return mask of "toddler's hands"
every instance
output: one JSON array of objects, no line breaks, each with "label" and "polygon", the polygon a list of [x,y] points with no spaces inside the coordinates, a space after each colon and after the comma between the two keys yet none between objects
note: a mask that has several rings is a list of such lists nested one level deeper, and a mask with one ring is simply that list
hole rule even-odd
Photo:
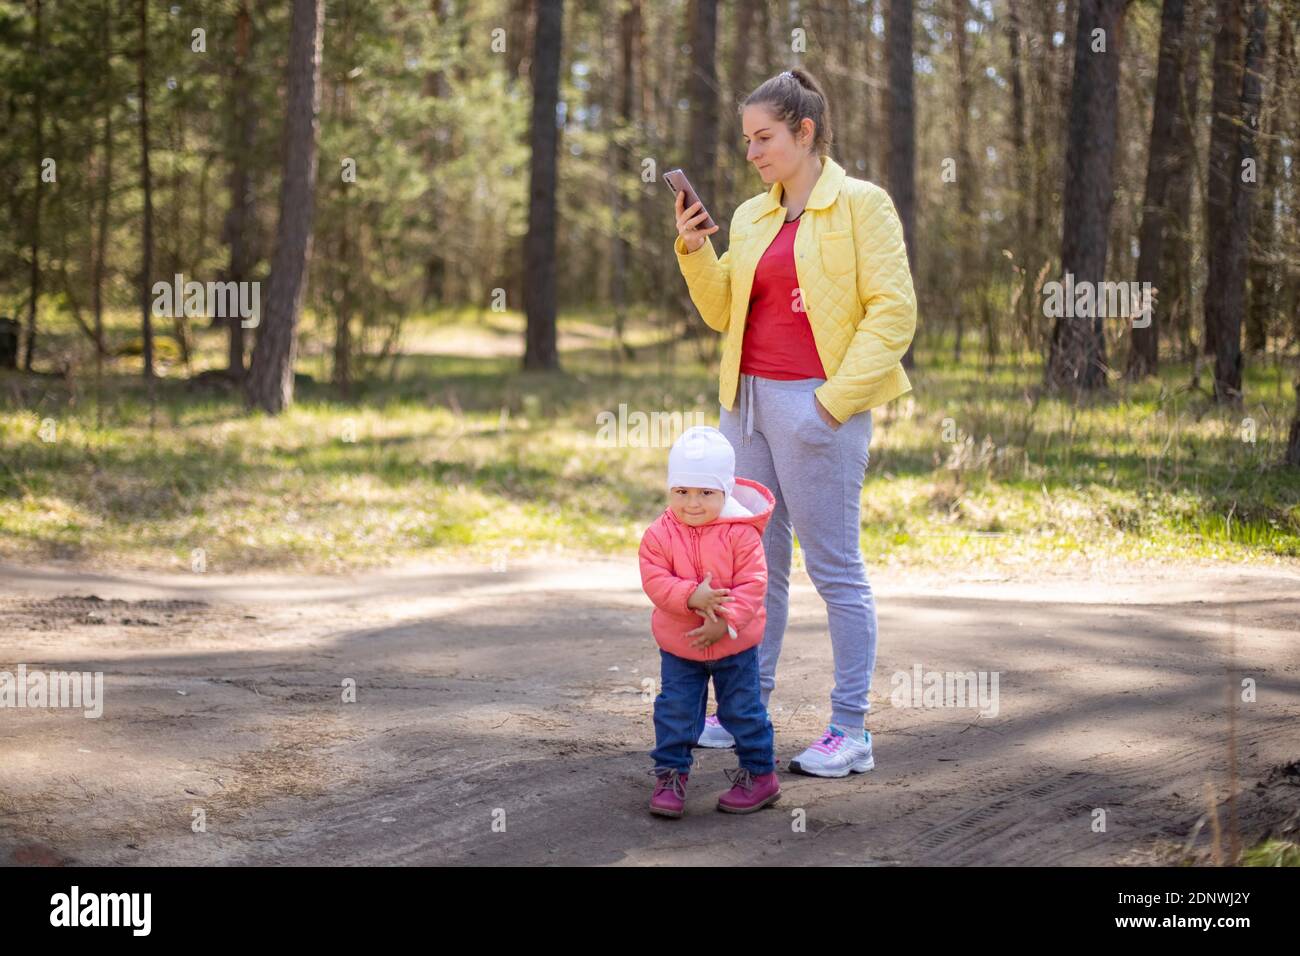
[{"label": "toddler's hands", "polygon": [[697,629],[687,633],[686,638],[698,638],[690,643],[693,648],[703,649],[716,643],[729,634],[727,623],[722,619],[705,620]]},{"label": "toddler's hands", "polygon": [[716,612],[720,612],[725,604],[735,600],[729,596],[729,588],[714,589],[710,587],[711,571],[705,573],[704,578],[697,587],[688,601],[688,607],[705,615],[709,620],[714,622],[718,620]]}]

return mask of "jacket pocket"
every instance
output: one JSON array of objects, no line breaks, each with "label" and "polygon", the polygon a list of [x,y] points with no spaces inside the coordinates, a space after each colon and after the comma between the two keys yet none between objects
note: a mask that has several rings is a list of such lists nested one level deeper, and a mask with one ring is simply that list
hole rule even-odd
[{"label": "jacket pocket", "polygon": [[820,239],[820,247],[823,265],[827,274],[831,276],[841,276],[855,270],[855,251],[852,230],[844,229],[823,234]]}]

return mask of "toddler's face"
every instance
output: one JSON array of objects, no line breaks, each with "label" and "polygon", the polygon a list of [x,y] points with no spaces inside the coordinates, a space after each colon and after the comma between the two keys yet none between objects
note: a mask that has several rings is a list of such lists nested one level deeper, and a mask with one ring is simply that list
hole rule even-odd
[{"label": "toddler's face", "polygon": [[674,487],[669,490],[668,506],[676,517],[685,524],[693,526],[707,524],[718,517],[725,503],[725,493],[719,489],[709,488]]}]

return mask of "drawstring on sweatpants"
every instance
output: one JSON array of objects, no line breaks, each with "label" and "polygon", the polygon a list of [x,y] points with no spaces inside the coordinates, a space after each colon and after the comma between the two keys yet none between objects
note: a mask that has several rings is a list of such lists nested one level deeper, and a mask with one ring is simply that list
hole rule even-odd
[{"label": "drawstring on sweatpants", "polygon": [[[742,375],[742,403],[745,407],[745,422],[743,434],[743,444],[750,444],[753,430],[753,401],[754,375]],[[748,395],[744,394],[747,387]]]}]

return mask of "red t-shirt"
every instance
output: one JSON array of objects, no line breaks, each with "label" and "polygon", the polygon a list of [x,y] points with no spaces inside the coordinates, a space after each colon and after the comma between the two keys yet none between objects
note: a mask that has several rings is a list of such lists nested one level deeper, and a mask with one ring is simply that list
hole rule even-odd
[{"label": "red t-shirt", "polygon": [[797,278],[793,246],[800,219],[784,223],[757,264],[751,291],[748,314],[742,346],[740,372],[766,378],[786,380],[826,376],[818,354]]}]

